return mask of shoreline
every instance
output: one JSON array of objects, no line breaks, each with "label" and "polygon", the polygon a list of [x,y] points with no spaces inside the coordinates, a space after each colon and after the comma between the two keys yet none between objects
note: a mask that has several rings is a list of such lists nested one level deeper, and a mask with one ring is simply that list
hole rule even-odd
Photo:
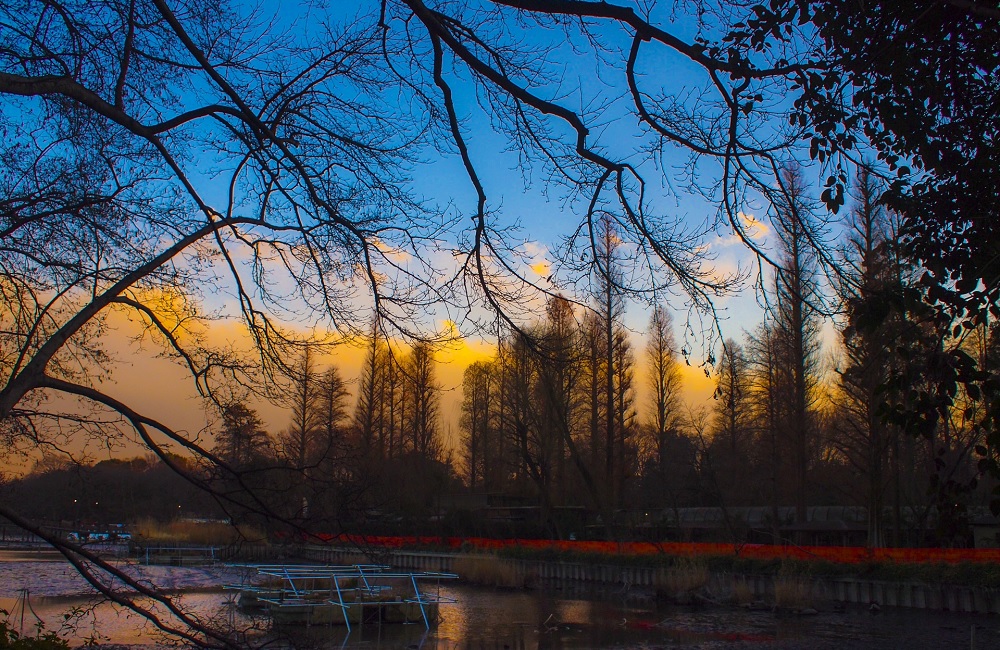
[{"label": "shoreline", "polygon": [[[912,580],[873,579],[861,576],[783,573],[780,566],[774,573],[749,573],[713,570],[699,565],[696,560],[686,559],[680,565],[642,566],[616,561],[613,556],[591,558],[592,562],[550,560],[493,556],[511,565],[517,575],[524,578],[523,586],[577,583],[619,589],[623,594],[653,592],[661,599],[683,603],[702,586],[712,600],[733,602],[734,595],[760,603],[780,602],[783,592],[797,592],[793,599],[815,602],[849,604],[975,614],[1000,614],[1000,588],[992,586],[940,583]],[[457,559],[478,556],[465,553],[379,549],[380,555],[401,568],[452,572]],[[302,559],[333,564],[354,562],[359,554],[359,549],[309,545],[300,548]],[[683,586],[692,571],[707,572],[707,580],[697,587],[687,589]],[[670,594],[671,584],[682,586]]]}]

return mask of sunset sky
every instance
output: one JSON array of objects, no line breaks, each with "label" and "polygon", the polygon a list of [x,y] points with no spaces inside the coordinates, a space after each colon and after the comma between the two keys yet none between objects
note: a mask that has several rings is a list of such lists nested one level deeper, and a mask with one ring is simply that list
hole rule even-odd
[{"label": "sunset sky", "polygon": [[[689,150],[679,146],[654,154],[646,150],[651,135],[636,124],[628,92],[604,78],[622,70],[600,69],[566,42],[550,44],[552,54],[565,60],[545,63],[560,73],[539,78],[539,93],[549,92],[588,120],[590,146],[626,163],[648,179],[640,201],[652,218],[704,236],[686,243],[696,246],[715,277],[742,272],[747,278],[742,291],[715,301],[722,336],[738,339],[763,319],[754,284],[758,268],[755,256],[720,217],[719,202],[711,197],[713,164],[691,162]],[[452,80],[463,135],[487,196],[486,215],[501,230],[508,229],[508,245],[523,258],[512,262],[523,277],[550,292],[563,292],[585,304],[585,292],[572,290],[575,279],[559,266],[559,252],[587,209],[587,197],[577,195],[568,180],[562,187],[551,184],[541,161],[525,161],[483,108],[472,84],[456,71]],[[179,365],[159,357],[154,343],[136,341],[137,326],[114,314],[103,342],[114,360],[100,388],[171,426],[207,441],[209,421],[189,376]],[[454,145],[426,146],[412,162],[404,163],[405,187],[417,204],[431,206],[432,216],[458,223],[429,248],[430,263],[447,275],[455,263],[456,242],[469,235],[469,216],[476,213],[476,192]],[[437,352],[437,376],[443,389],[441,434],[453,444],[458,438],[458,408],[463,370],[471,361],[491,355],[494,343],[472,327],[476,309],[453,305],[409,314],[432,330],[453,332],[458,339]],[[673,311],[676,342],[689,351],[690,366],[681,361],[687,398],[695,408],[708,405],[715,384],[702,365],[719,343],[711,334],[715,326],[710,317],[691,313],[688,297],[678,291],[658,297]],[[237,296],[221,260],[215,259],[199,287],[204,312],[215,314],[203,333],[210,342],[246,347],[248,341],[240,323]],[[254,213],[253,196],[240,196],[239,183],[218,182],[230,173],[239,178],[238,155],[227,159],[228,151],[205,151],[186,160],[199,196],[222,215],[229,207]],[[638,64],[640,77],[652,79],[651,88],[681,97],[697,88],[712,88],[703,70],[667,47],[651,43]],[[749,189],[737,213],[748,236],[765,250],[773,250],[768,204]],[[645,416],[644,334],[650,313],[649,305],[630,304],[625,324],[630,331],[637,364],[636,385],[640,418]],[[287,327],[303,333],[332,326],[311,319],[291,298],[276,305]],[[324,362],[335,363],[354,386],[364,351],[346,342]],[[303,33],[315,26],[309,14],[293,18],[286,5],[264,3],[262,9],[274,13],[278,24]],[[689,40],[700,28],[680,11],[652,17]],[[277,405],[261,402],[255,405],[273,434],[288,426],[288,413]],[[630,32],[605,25],[597,28],[609,52],[628,47]],[[294,296],[294,277],[274,264],[276,275],[268,280],[275,295]],[[227,251],[242,275],[251,278],[249,249],[232,239]],[[370,313],[371,299],[360,290],[342,306],[361,322]],[[536,317],[543,313],[544,295],[538,291],[534,298],[515,305]],[[404,267],[412,260],[386,242],[383,253]],[[347,22],[363,3],[337,6],[338,20]],[[575,139],[563,122],[553,127],[554,138]],[[405,99],[390,98],[405,122]],[[691,189],[705,172],[704,193]],[[528,46],[542,32],[524,32]],[[777,114],[784,97],[767,107]],[[179,101],[202,101],[180,94]]]},{"label": "sunset sky", "polygon": [[[168,425],[211,444],[210,432],[204,431],[210,419],[187,371],[172,361],[158,358],[152,345],[135,343],[140,328],[120,317],[114,317],[113,322],[116,331],[108,337],[108,350],[117,360],[111,378],[101,386],[110,394]],[[458,417],[462,396],[461,387],[464,368],[474,361],[491,358],[495,344],[478,339],[467,338],[445,345],[436,354],[436,373],[442,389],[440,432],[452,449],[459,439]],[[688,403],[693,407],[710,407],[715,378],[707,377],[702,366],[684,364],[683,359],[680,364]],[[337,365],[354,392],[365,352],[358,344],[345,343],[318,361],[318,366]],[[631,336],[636,353],[637,367],[635,384],[640,418],[645,419],[646,375],[643,354],[644,339],[641,330]],[[258,400],[254,405],[274,435],[290,424],[290,415],[286,407]],[[238,342],[245,339],[241,325],[215,322],[206,331],[209,341]],[[144,452],[139,446],[111,451],[93,448],[89,451],[95,459]],[[632,311],[639,327],[644,328],[648,314],[634,307]],[[355,398],[352,394],[348,401],[352,411]]]}]

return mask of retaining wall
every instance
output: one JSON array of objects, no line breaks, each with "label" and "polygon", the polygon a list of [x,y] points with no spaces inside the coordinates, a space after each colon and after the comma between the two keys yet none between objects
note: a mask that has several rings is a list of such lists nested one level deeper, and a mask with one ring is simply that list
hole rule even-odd
[{"label": "retaining wall", "polygon": [[[705,588],[708,593],[721,599],[731,596],[735,583],[751,592],[754,599],[770,601],[774,598],[776,581],[811,581],[812,598],[817,600],[866,604],[875,602],[884,607],[899,607],[985,614],[1000,614],[1000,590],[994,588],[895,582],[844,578],[810,578],[763,575],[713,574]],[[525,560],[513,560],[521,565],[523,571],[538,578],[542,583],[575,582],[594,585],[615,586],[620,590],[651,591],[665,582],[665,577],[672,569],[661,567],[618,566],[611,564],[598,564]],[[387,561],[397,567],[417,570],[450,572],[457,554],[392,550],[386,551]],[[308,546],[303,549],[306,559],[330,564],[357,562],[357,550],[320,546]]]}]

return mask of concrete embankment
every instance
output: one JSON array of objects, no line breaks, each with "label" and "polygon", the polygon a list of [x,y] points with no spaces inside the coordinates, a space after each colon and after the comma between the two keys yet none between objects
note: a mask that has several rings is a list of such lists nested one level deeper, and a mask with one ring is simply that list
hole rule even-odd
[{"label": "concrete embankment", "polygon": [[[1000,589],[957,585],[896,582],[844,577],[820,577],[753,575],[715,573],[709,575],[702,591],[720,600],[730,600],[735,592],[757,601],[774,602],[784,588],[793,583],[806,592],[805,597],[816,602],[878,604],[883,607],[901,607],[969,613],[1000,614]],[[659,586],[670,582],[670,568],[527,560],[514,560],[527,575],[532,575],[540,584],[577,583],[616,588],[621,594],[633,589],[637,593],[654,591]],[[401,568],[429,571],[451,571],[459,554],[410,551],[387,551],[385,561]],[[308,560],[334,564],[358,561],[358,550],[319,546],[307,546],[302,550]]]}]

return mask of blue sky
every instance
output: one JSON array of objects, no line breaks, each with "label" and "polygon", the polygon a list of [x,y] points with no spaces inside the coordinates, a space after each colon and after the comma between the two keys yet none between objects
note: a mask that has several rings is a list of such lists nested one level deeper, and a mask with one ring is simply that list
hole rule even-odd
[{"label": "blue sky", "polygon": [[[591,55],[574,50],[587,44],[553,41],[540,68],[546,66],[551,77],[533,88],[569,108],[584,113],[592,130],[588,141],[602,153],[635,165],[647,180],[647,205],[653,212],[698,230],[717,219],[718,201],[687,190],[684,175],[688,152],[671,147],[661,156],[651,158],[642,151],[653,141],[630,112],[617,54],[607,54],[612,67],[597,67]],[[521,228],[512,243],[528,255],[527,265],[554,261],[554,252],[577,223],[586,205],[585,196],[569,200],[565,187],[550,184],[540,164],[527,176],[517,153],[510,151],[509,140],[495,129],[477,99],[466,72],[448,67],[445,72],[456,94],[456,104],[476,168],[482,176],[488,196],[488,208],[501,225],[519,224]],[[456,222],[467,227],[476,207],[474,190],[456,152],[442,153],[429,147],[420,152],[425,162],[411,167],[413,193],[459,217]],[[704,72],[663,46],[650,44],[645,47],[639,68],[643,82],[667,96],[681,97],[706,85]],[[737,338],[760,323],[761,311],[751,283],[740,294],[717,300],[724,336]],[[226,202],[226,186],[211,174],[229,164],[215,151],[201,151],[192,156],[190,165],[203,196],[220,211]],[[733,270],[740,266],[751,270],[755,259],[725,226],[701,242],[723,270]],[[701,338],[704,323],[696,328],[686,342],[683,327],[689,308],[684,295],[674,292],[667,300],[674,311],[677,339],[687,343],[695,365],[708,355]],[[314,29],[316,20],[302,13],[305,5],[273,2],[262,4],[263,13],[274,12],[278,25],[290,28],[290,38],[298,37],[300,29]],[[207,307],[235,313],[232,289],[224,284],[205,288]],[[645,305],[633,304],[626,325],[636,334],[635,345],[640,350],[650,310]],[[751,192],[739,207],[747,223],[764,218],[768,207]],[[604,26],[595,32],[595,38],[611,49],[628,47],[627,33]],[[719,172],[711,163],[703,163],[693,168],[696,182],[710,188]],[[327,10],[350,21],[367,2],[332,3]],[[524,29],[516,37],[526,46],[541,45],[553,34]],[[679,13],[676,22],[663,18],[681,37],[690,37],[698,27]],[[574,136],[564,124],[552,123],[563,144],[572,143]],[[783,96],[771,105],[777,123],[782,121]],[[765,220],[755,232],[766,246],[769,229]],[[218,336],[239,336],[235,327],[218,326]],[[123,349],[122,356],[137,367],[134,376],[143,376],[143,362],[129,358]],[[455,315],[442,312],[432,316],[439,323]],[[360,299],[354,310],[364,314],[368,305]],[[454,243],[458,235],[452,232],[445,244]],[[770,127],[766,122],[759,133],[765,137]],[[442,264],[448,260],[447,251],[441,253]],[[285,423],[271,421],[276,429]],[[123,390],[137,390],[138,383]]]},{"label": "blue sky", "polygon": [[[640,151],[651,142],[649,134],[635,122],[621,79],[621,69],[598,69],[590,56],[579,54],[568,41],[550,49],[551,70],[557,81],[536,87],[567,107],[586,113],[593,128],[589,141],[603,153],[636,165],[647,181],[647,199],[652,210],[700,230],[718,216],[718,203],[686,189],[682,171],[690,153],[675,147],[654,160]],[[519,224],[520,230],[512,240],[535,262],[553,262],[556,251],[579,218],[586,203],[579,197],[570,202],[564,189],[550,185],[538,164],[529,173],[505,137],[494,129],[478,102],[466,71],[445,70],[455,92],[457,106],[471,155],[488,193],[488,209],[500,225]],[[737,338],[760,323],[763,314],[753,284],[756,260],[725,226],[704,238],[705,252],[715,256],[715,265],[722,271],[746,270],[752,274],[743,291],[716,301],[723,336]],[[462,225],[475,210],[475,193],[457,154],[426,150],[425,163],[411,168],[413,192],[431,203],[446,206]],[[706,86],[705,73],[684,57],[656,44],[646,46],[638,69],[647,86],[678,97]],[[685,342],[696,364],[710,353],[701,337],[710,320],[702,319],[686,339],[683,324],[689,316],[689,302],[683,293],[674,292],[665,298],[674,311],[678,340]],[[263,16],[272,11],[280,25],[295,30],[314,24],[302,14],[307,5],[271,2],[262,5]],[[766,219],[757,230],[758,240],[767,248],[766,205],[751,193],[741,210],[749,220]],[[668,27],[684,38],[691,38],[698,29],[692,18],[679,13],[662,17]],[[639,347],[648,319],[648,305],[631,304],[627,326],[636,334]],[[335,20],[349,19],[366,10],[366,2],[334,3],[324,10],[307,9],[312,12],[330,11]],[[603,27],[596,32],[608,48],[628,48],[628,34],[621,30]],[[710,187],[719,171],[713,163],[705,162],[696,167],[697,182]],[[542,44],[552,35],[528,30],[519,35],[529,46]],[[232,308],[232,294],[224,290],[209,296],[209,302],[223,308]],[[219,184],[205,182],[205,196],[220,204],[225,197]],[[555,128],[567,143],[574,138],[567,126],[557,124]],[[438,322],[454,317],[441,311],[435,318]],[[568,277],[556,286],[541,281],[542,286],[566,287]]]}]

